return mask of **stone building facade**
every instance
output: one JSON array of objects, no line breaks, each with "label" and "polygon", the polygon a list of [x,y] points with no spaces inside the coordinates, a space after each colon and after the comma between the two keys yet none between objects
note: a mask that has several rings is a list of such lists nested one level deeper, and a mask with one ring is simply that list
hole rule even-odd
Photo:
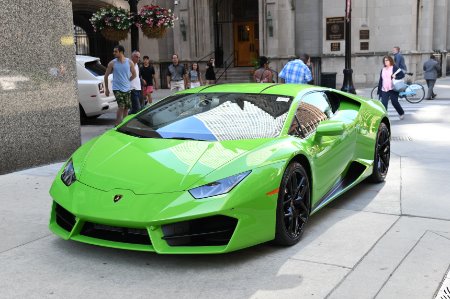
[{"label": "stone building facade", "polygon": [[72,18],[72,8],[70,2],[55,0],[29,0],[25,1],[2,1],[0,8],[0,43],[2,51],[0,66],[0,174],[39,165],[67,159],[80,144],[80,125],[78,103],[76,96],[76,81]]},{"label": "stone building facade", "polygon": [[[316,1],[296,0],[162,0],[139,0],[138,8],[152,3],[172,9],[179,18],[174,28],[162,39],[148,39],[140,34],[140,49],[143,54],[148,55],[159,65],[163,67],[170,62],[171,53],[178,53],[182,61],[188,63],[194,61],[205,61],[210,57],[215,57],[219,65],[236,67],[253,65],[260,54],[270,57],[272,68],[279,71],[286,62],[300,53],[306,52],[313,58],[316,78],[322,72],[336,72],[338,87],[343,79],[344,58],[345,48],[342,23],[345,12],[346,0],[320,0]],[[387,1],[352,0],[352,58],[353,80],[356,86],[369,86],[375,82],[379,74],[382,56],[390,52],[393,46],[399,46],[406,59],[408,70],[415,73],[416,78],[422,78],[422,64],[433,52],[441,59],[445,76],[447,63],[447,51],[450,47],[450,24],[448,20],[450,13],[449,0],[415,0]],[[130,8],[126,0],[72,0],[75,20],[79,19],[80,13],[92,13],[95,8],[112,5]],[[91,51],[91,55],[102,56],[105,64],[108,56],[100,52],[110,48]],[[130,41],[126,40],[122,42],[130,52]]]}]

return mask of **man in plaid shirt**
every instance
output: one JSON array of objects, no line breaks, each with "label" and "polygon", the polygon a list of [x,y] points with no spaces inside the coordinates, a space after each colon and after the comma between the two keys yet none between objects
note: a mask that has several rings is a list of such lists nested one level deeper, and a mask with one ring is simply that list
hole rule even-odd
[{"label": "man in plaid shirt", "polygon": [[295,83],[306,84],[312,80],[312,75],[310,70],[306,64],[300,59],[294,59],[296,60],[289,61],[283,68],[279,74],[279,77],[283,79],[285,83]]}]

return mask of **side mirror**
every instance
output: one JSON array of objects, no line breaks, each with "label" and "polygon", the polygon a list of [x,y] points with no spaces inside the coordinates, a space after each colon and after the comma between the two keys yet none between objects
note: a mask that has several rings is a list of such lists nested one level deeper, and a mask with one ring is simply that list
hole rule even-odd
[{"label": "side mirror", "polygon": [[316,129],[316,139],[317,137],[328,136],[338,136],[343,134],[345,129],[345,125],[343,122],[337,121],[324,121],[320,123]]}]

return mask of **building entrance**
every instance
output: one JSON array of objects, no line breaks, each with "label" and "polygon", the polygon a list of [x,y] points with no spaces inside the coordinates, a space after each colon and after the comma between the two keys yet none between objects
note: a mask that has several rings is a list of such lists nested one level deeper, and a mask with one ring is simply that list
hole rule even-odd
[{"label": "building entrance", "polygon": [[234,22],[234,40],[235,56],[236,66],[252,66],[257,59],[259,54],[259,29],[258,22],[252,21],[246,21],[244,22]]}]

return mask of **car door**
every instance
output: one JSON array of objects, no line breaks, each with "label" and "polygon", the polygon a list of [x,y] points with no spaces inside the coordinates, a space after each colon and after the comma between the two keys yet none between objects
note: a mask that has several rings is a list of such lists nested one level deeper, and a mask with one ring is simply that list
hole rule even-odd
[{"label": "car door", "polygon": [[[312,172],[313,190],[312,206],[313,208],[320,203],[321,199],[335,186],[339,183],[342,175],[353,156],[354,140],[348,139],[348,135],[344,123],[337,119],[331,108],[326,95],[320,91],[314,91],[304,95],[301,102],[298,107],[296,115],[300,126],[299,137],[305,139],[312,158],[312,167],[314,171]],[[344,129],[336,135],[330,134],[321,135],[317,133],[317,128],[322,125],[339,123]]]}]

